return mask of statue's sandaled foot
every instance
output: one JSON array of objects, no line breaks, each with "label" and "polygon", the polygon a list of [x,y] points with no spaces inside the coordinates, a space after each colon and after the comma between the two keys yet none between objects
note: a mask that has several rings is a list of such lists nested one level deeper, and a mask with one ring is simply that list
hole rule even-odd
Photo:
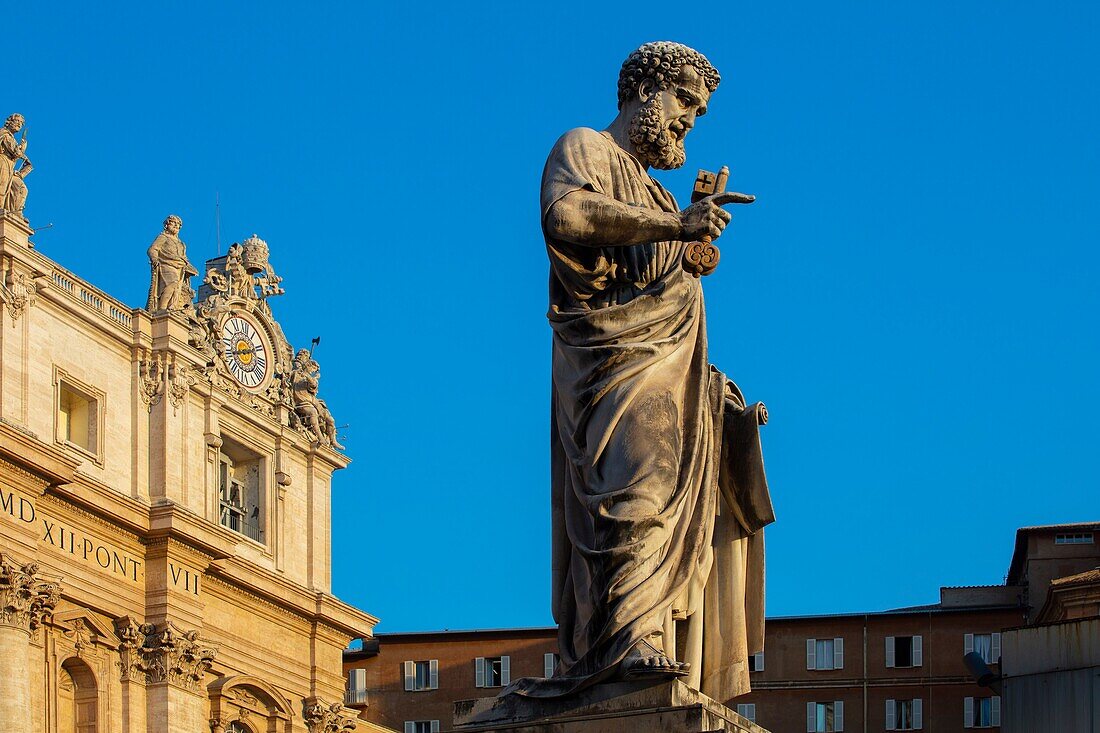
[{"label": "statue's sandaled foot", "polygon": [[690,665],[685,662],[678,662],[671,658],[649,641],[643,640],[636,645],[623,660],[620,667],[623,678],[674,676],[687,676]]}]

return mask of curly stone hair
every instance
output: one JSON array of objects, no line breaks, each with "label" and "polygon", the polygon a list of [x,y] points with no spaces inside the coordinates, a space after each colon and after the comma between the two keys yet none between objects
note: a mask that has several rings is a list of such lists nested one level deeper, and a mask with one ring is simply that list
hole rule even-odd
[{"label": "curly stone hair", "polygon": [[682,44],[668,41],[658,41],[644,44],[630,54],[622,66],[618,82],[618,106],[621,110],[624,103],[635,93],[642,82],[647,79],[653,80],[659,90],[666,90],[678,77],[683,64],[690,64],[703,78],[708,90],[713,93],[721,81],[719,73],[702,54]]}]

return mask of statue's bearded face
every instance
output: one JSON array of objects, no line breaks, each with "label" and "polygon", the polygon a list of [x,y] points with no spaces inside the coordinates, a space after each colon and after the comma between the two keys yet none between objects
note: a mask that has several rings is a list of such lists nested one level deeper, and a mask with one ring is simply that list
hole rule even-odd
[{"label": "statue's bearded face", "polygon": [[181,220],[174,217],[167,219],[165,224],[165,228],[168,233],[174,236],[179,234],[182,224]]},{"label": "statue's bearded face", "polygon": [[24,123],[24,118],[20,116],[16,115],[6,120],[6,127],[13,133],[19,132]]},{"label": "statue's bearded face", "polygon": [[643,163],[655,168],[664,170],[680,168],[686,161],[684,138],[694,125],[696,117],[705,114],[710,95],[701,76],[689,64],[681,68],[679,80],[666,90],[640,89],[644,100],[632,117],[629,128],[630,140]]}]

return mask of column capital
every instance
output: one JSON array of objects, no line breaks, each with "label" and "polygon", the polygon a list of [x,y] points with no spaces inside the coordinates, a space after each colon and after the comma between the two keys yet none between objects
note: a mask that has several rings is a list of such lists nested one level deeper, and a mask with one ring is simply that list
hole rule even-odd
[{"label": "column capital", "polygon": [[61,587],[58,582],[38,579],[38,563],[22,563],[9,556],[0,552],[0,625],[17,628],[32,634],[51,616],[61,596]]},{"label": "column capital", "polygon": [[137,663],[138,670],[145,672],[149,685],[165,682],[192,691],[198,690],[205,674],[212,664],[218,650],[200,638],[197,630],[184,631],[168,620],[160,624],[144,624],[138,627],[138,633],[144,637],[138,652],[140,659]]},{"label": "column capital", "polygon": [[357,724],[357,714],[354,709],[346,708],[339,702],[330,704],[318,697],[304,698],[304,719],[309,733],[342,733],[356,730]]}]

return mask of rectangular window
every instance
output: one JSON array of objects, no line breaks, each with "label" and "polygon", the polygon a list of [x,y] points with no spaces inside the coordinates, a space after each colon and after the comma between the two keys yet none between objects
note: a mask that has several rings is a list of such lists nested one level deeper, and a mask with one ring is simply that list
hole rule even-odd
[{"label": "rectangular window", "polygon": [[918,730],[922,728],[922,699],[902,700],[891,700],[886,701],[886,730]]},{"label": "rectangular window", "polygon": [[1056,534],[1055,541],[1055,545],[1074,544],[1094,544],[1093,533],[1078,533]]},{"label": "rectangular window", "polygon": [[510,656],[505,656],[489,658],[475,658],[475,687],[501,687],[510,684]]},{"label": "rectangular window", "polygon": [[756,720],[756,709],[755,704],[738,704],[736,707],[736,712],[743,717],[754,723]]},{"label": "rectangular window", "polygon": [[544,656],[544,678],[550,678],[554,676],[558,662],[558,656],[553,653],[546,653]]},{"label": "rectangular window", "polygon": [[970,728],[999,727],[1001,723],[1000,718],[1000,696],[978,698],[966,697],[964,701],[964,727]]},{"label": "rectangular window", "polygon": [[404,661],[403,666],[405,684],[403,688],[407,691],[421,691],[438,689],[438,660]]},{"label": "rectangular window", "polygon": [[886,637],[886,667],[891,668],[905,668],[922,666],[922,636],[894,636]]},{"label": "rectangular window", "polygon": [[833,701],[831,702],[807,702],[807,733],[830,733],[843,731],[843,701]]},{"label": "rectangular window", "polygon": [[837,637],[830,639],[807,639],[807,670],[826,670],[843,669],[843,638]]},{"label": "rectangular window", "polygon": [[260,455],[225,437],[219,455],[218,480],[219,524],[258,542],[265,542],[264,531],[267,492],[262,459]]},{"label": "rectangular window", "polygon": [[439,733],[439,720],[420,720],[418,721],[405,721],[404,726],[404,733]]},{"label": "rectangular window", "polygon": [[345,705],[367,705],[368,703],[366,684],[366,669],[353,669],[349,671],[345,695]]},{"label": "rectangular window", "polygon": [[759,672],[764,671],[764,652],[759,652],[748,656],[748,660],[749,672]]},{"label": "rectangular window", "polygon": [[58,383],[57,438],[60,442],[73,446],[98,457],[100,452],[99,433],[100,403],[96,396],[75,386],[66,379],[60,379]]},{"label": "rectangular window", "polygon": [[1001,655],[1001,633],[989,633],[987,634],[964,634],[964,655],[973,652],[979,653],[986,664],[999,664]]}]

